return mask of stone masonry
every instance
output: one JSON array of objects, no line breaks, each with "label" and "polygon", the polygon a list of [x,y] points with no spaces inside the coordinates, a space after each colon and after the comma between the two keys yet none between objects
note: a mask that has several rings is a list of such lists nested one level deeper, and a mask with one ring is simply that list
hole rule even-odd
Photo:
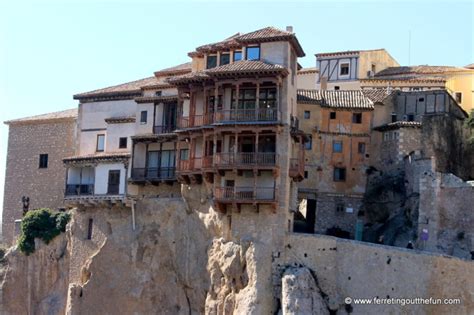
[{"label": "stone masonry", "polygon": [[[5,181],[4,202],[2,226],[3,230],[3,241],[7,244],[12,244],[15,238],[15,221],[22,218],[23,207],[21,199],[27,195],[30,199],[29,209],[33,209],[45,207],[55,209],[63,205],[65,171],[62,160],[63,158],[74,154],[75,118],[78,110],[69,110],[61,112],[33,117],[6,122],[9,126],[9,132],[7,162]],[[48,163],[47,168],[39,168],[39,154],[48,154]]]}]

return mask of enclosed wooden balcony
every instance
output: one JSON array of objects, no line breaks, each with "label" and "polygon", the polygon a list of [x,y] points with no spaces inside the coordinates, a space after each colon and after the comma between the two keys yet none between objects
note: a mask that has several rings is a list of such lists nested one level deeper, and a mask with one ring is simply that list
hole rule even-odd
[{"label": "enclosed wooden balcony", "polygon": [[217,187],[214,191],[214,198],[217,205],[220,210],[224,212],[226,211],[226,205],[231,204],[235,206],[240,211],[240,205],[244,204],[248,204],[256,206],[260,204],[266,204],[273,205],[273,209],[276,210],[277,198],[277,190],[273,187]]},{"label": "enclosed wooden balcony", "polygon": [[265,108],[261,109],[241,109],[221,110],[216,112],[214,121],[217,123],[248,122],[276,122],[278,119],[278,113],[277,109],[273,108]]},{"label": "enclosed wooden balcony", "polygon": [[213,124],[214,122],[214,114],[212,113],[206,113],[208,114],[186,116],[178,118],[178,129],[196,128],[199,127]]}]

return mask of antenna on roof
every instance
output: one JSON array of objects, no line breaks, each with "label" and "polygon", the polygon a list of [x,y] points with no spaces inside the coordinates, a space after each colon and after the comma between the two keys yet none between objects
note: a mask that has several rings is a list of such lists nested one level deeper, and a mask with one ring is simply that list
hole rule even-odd
[{"label": "antenna on roof", "polygon": [[408,66],[412,65],[411,64],[411,30],[409,30],[408,46]]}]

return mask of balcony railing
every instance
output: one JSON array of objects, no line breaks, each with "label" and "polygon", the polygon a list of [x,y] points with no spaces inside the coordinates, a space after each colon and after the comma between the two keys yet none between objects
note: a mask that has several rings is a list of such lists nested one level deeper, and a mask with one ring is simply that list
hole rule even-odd
[{"label": "balcony railing", "polygon": [[215,199],[219,201],[251,202],[256,201],[276,201],[276,189],[272,187],[268,188],[256,187],[258,188],[248,187],[216,187],[215,190]]},{"label": "balcony railing", "polygon": [[175,173],[176,167],[161,167],[159,168],[133,168],[131,175],[132,180],[174,180],[175,178]]},{"label": "balcony railing", "polygon": [[215,165],[218,166],[273,166],[277,164],[277,154],[272,152],[259,152],[257,153],[219,153],[215,155]]},{"label": "balcony railing", "polygon": [[194,157],[196,158],[191,158],[187,160],[178,160],[178,166],[177,171],[183,172],[190,171],[200,170],[202,168],[203,164],[203,159],[200,157]]},{"label": "balcony railing", "polygon": [[153,133],[156,134],[172,133],[175,129],[176,131],[176,126],[174,125],[167,125],[163,126],[154,126],[153,129]]},{"label": "balcony railing", "polygon": [[212,113],[206,113],[208,114],[190,116],[182,117],[178,118],[178,127],[182,129],[189,128],[198,127],[208,125],[214,123],[214,114]]},{"label": "balcony railing", "polygon": [[263,109],[241,109],[223,110],[216,112],[215,117],[215,122],[240,122],[269,121],[277,121],[278,117],[277,113],[277,109],[269,108],[265,108]]},{"label": "balcony railing", "polygon": [[93,195],[94,193],[94,184],[67,184],[66,187],[65,195],[68,196],[74,196],[89,195]]}]

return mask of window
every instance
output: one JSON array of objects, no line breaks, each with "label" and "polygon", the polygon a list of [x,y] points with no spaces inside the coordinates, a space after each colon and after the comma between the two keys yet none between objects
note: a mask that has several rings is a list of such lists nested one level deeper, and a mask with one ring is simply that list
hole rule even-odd
[{"label": "window", "polygon": [[414,121],[415,119],[415,115],[413,114],[408,114],[407,116],[407,120],[410,121]]},{"label": "window", "polygon": [[276,108],[276,88],[260,88],[259,95],[259,105],[260,109],[271,108]]},{"label": "window", "polygon": [[97,136],[97,142],[96,151],[99,152],[103,152],[105,147],[105,136],[104,134],[100,134],[98,135]]},{"label": "window", "polygon": [[91,240],[92,238],[93,223],[93,219],[91,217],[88,222],[88,227],[87,240]]},{"label": "window", "polygon": [[454,95],[455,95],[455,99],[458,104],[461,104],[462,102],[462,93],[460,92],[455,92]]},{"label": "window", "polygon": [[353,113],[352,120],[353,123],[361,124],[362,122],[362,113]]},{"label": "window", "polygon": [[48,154],[40,154],[39,157],[39,168],[47,168],[48,166]]},{"label": "window", "polygon": [[219,64],[220,66],[225,65],[230,63],[230,54],[228,53],[221,53],[220,58],[220,62]]},{"label": "window", "polygon": [[180,152],[180,160],[188,160],[189,158],[189,150],[187,149],[181,149]]},{"label": "window", "polygon": [[372,63],[371,66],[372,75],[373,74],[377,73],[376,72],[376,64]]},{"label": "window", "polygon": [[311,135],[307,135],[307,137],[310,139],[306,142],[305,143],[305,149],[307,150],[311,150],[312,148],[312,137]]},{"label": "window", "polygon": [[330,119],[336,119],[336,112],[330,112]]},{"label": "window", "polygon": [[[256,89],[251,88],[253,89],[240,89],[239,92],[239,96],[238,109],[255,109],[256,99]],[[236,107],[236,99],[235,101],[236,91],[232,89],[232,100],[231,109],[235,109]]]},{"label": "window", "polygon": [[385,132],[384,134],[383,132],[384,140],[385,141],[391,140],[390,139],[390,133],[389,132]]},{"label": "window", "polygon": [[236,61],[238,61],[242,60],[242,51],[234,51],[233,59],[234,63]]},{"label": "window", "polygon": [[334,181],[345,181],[346,177],[346,168],[340,168],[336,167],[335,169],[334,167]]},{"label": "window", "polygon": [[142,124],[146,124],[147,122],[147,111],[141,111],[140,116],[140,123]]},{"label": "window", "polygon": [[397,120],[397,114],[395,113],[391,113],[391,122],[396,122]]},{"label": "window", "polygon": [[304,119],[310,119],[310,111],[304,111]]},{"label": "window", "polygon": [[349,75],[349,63],[341,63],[340,66],[340,74],[341,76],[345,76]]},{"label": "window", "polygon": [[340,90],[340,86],[334,86],[334,90]]},{"label": "window", "polygon": [[336,153],[341,153],[342,151],[343,145],[342,141],[333,141],[333,152]]},{"label": "window", "polygon": [[424,97],[419,97],[418,102],[424,102]]},{"label": "window", "polygon": [[252,47],[247,47],[246,52],[246,59],[249,60],[259,60],[260,58],[260,47],[258,46],[250,46]]},{"label": "window", "polygon": [[120,149],[127,148],[127,137],[120,137],[119,140],[119,147]]},{"label": "window", "polygon": [[[209,110],[211,113],[214,109],[215,100],[215,96],[209,96],[208,101]],[[218,95],[218,97],[217,110],[221,110],[223,107],[223,100],[222,95]]]},{"label": "window", "polygon": [[217,56],[215,55],[210,55],[208,56],[207,57],[207,61],[206,68],[208,69],[213,68],[217,66]]},{"label": "window", "polygon": [[162,91],[156,91],[155,94],[155,96],[162,96]]},{"label": "window", "polygon": [[366,146],[367,145],[363,142],[359,142],[358,145],[358,153],[361,154],[365,154]]},{"label": "window", "polygon": [[338,202],[337,204],[336,202],[336,212],[343,212],[344,210],[344,203],[342,203]]},{"label": "window", "polygon": [[307,179],[308,177],[308,171],[304,171],[304,178]]}]

